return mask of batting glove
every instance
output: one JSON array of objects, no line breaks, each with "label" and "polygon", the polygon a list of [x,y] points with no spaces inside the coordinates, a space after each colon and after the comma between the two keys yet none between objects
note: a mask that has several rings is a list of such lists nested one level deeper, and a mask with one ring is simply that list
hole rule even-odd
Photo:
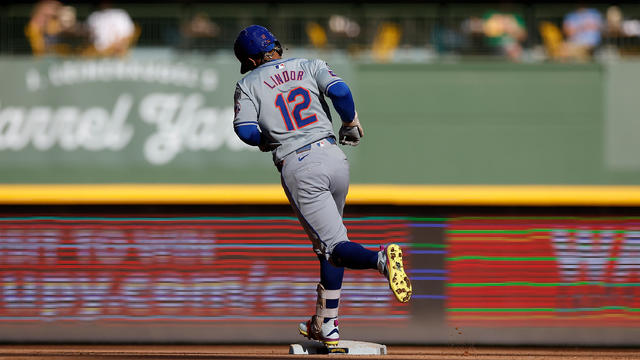
[{"label": "batting glove", "polygon": [[364,134],[363,129],[359,121],[357,111],[353,120],[353,121],[349,123],[343,123],[339,131],[339,144],[346,145],[357,146]]}]

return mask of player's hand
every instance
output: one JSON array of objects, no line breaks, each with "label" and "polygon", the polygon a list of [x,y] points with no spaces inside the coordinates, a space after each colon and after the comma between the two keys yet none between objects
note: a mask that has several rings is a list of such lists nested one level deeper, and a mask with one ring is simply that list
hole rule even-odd
[{"label": "player's hand", "polygon": [[339,131],[339,143],[343,145],[347,145],[356,146],[359,144],[360,140],[364,135],[363,129],[359,121],[357,111],[352,122],[348,123],[343,123]]},{"label": "player's hand", "polygon": [[278,147],[278,145],[265,143],[266,144],[261,144],[258,146],[261,152],[271,152],[274,150]]},{"label": "player's hand", "polygon": [[270,152],[276,149],[279,146],[276,144],[270,143],[266,136],[262,136],[260,140],[260,144],[258,146],[261,152]]}]

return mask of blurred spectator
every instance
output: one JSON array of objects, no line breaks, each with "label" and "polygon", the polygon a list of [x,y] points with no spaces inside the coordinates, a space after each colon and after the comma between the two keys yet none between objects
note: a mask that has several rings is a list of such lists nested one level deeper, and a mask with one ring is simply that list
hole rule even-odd
[{"label": "blurred spectator", "polygon": [[384,22],[379,27],[372,46],[372,54],[374,59],[379,62],[389,62],[392,58],[399,44],[402,34],[400,27],[397,24],[389,22]]},{"label": "blurred spectator", "polygon": [[462,38],[461,45],[461,54],[465,55],[476,54],[481,51],[485,50],[487,45],[484,38],[485,38],[483,28],[484,22],[482,18],[475,16],[471,16],[463,21],[460,26],[460,31]]},{"label": "blurred spectator", "polygon": [[610,6],[606,12],[606,31],[607,35],[613,37],[620,36],[623,32],[623,17],[621,9],[617,6]]},{"label": "blurred spectator", "polygon": [[459,27],[457,28],[448,24],[434,24],[432,28],[430,42],[434,50],[439,54],[463,54],[471,45],[473,37],[468,27],[469,23],[469,18],[461,23]]},{"label": "blurred spectator", "polygon": [[[354,40],[361,34],[361,26],[356,20],[340,14],[333,14],[329,17],[328,24],[328,32],[324,35],[331,39],[330,43],[332,47],[341,48],[345,49],[354,55],[360,54],[363,49],[364,45]],[[329,44],[328,39],[326,44]]]},{"label": "blurred spectator", "polygon": [[30,20],[25,29],[25,34],[31,46],[33,55],[43,55],[54,51],[55,46],[58,42],[58,35],[61,30],[58,16],[59,10],[62,5],[59,1],[53,0],[42,0],[34,5]]},{"label": "blurred spectator", "polygon": [[542,21],[539,26],[539,30],[546,53],[549,58],[553,60],[560,60],[565,58],[565,44],[563,35],[561,29],[553,23],[549,21]]},{"label": "blurred spectator", "polygon": [[337,35],[352,39],[357,37],[361,33],[361,28],[357,21],[351,19],[347,17],[340,15],[335,14],[330,16],[329,21],[329,28],[331,32]]},{"label": "blurred spectator", "polygon": [[76,10],[73,6],[60,6],[58,13],[58,20],[60,27],[60,31],[58,34],[58,42],[55,47],[56,53],[66,55],[80,54],[88,46],[89,36],[87,29],[84,25],[77,21]]},{"label": "blurred spectator", "polygon": [[564,16],[563,29],[566,36],[565,53],[565,57],[581,60],[587,60],[592,56],[595,49],[601,42],[601,34],[603,30],[603,18],[598,10],[591,8],[581,7]]},{"label": "blurred spectator", "polygon": [[501,54],[506,56],[511,60],[517,61],[521,59],[523,53],[522,42],[526,39],[527,35],[524,21],[521,16],[510,12],[490,11],[483,18],[483,32],[490,46],[498,50]]},{"label": "blurred spectator", "polygon": [[110,3],[106,2],[101,4],[101,9],[90,14],[87,20],[87,24],[92,41],[92,48],[85,54],[92,56],[116,56],[121,57],[127,54],[130,48],[136,40],[138,35],[138,30],[128,13],[122,9],[111,8]]},{"label": "blurred spectator", "polygon": [[307,22],[305,29],[308,38],[310,42],[314,47],[318,49],[322,49],[326,47],[328,41],[326,32],[323,27],[319,24],[315,22]]},{"label": "blurred spectator", "polygon": [[606,36],[613,38],[635,38],[640,37],[640,20],[636,19],[625,19],[621,10],[618,6],[610,6],[606,12]]},{"label": "blurred spectator", "polygon": [[180,29],[180,41],[179,48],[187,50],[191,50],[195,49],[212,51],[214,47],[212,42],[218,35],[220,31],[219,26],[209,18],[207,14],[202,12],[198,12],[190,19],[184,23],[182,25]]},{"label": "blurred spectator", "polygon": [[610,45],[605,50],[605,54],[608,50],[610,54],[621,55],[625,56],[628,55],[637,56],[640,52],[640,20],[636,19],[631,19],[625,18],[620,7],[614,5],[607,8],[606,15],[606,24],[603,33],[603,41]]}]

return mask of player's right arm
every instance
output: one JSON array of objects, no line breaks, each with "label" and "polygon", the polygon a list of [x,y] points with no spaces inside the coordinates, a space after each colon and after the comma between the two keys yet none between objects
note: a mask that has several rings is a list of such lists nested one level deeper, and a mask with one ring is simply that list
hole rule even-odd
[{"label": "player's right arm", "polygon": [[237,83],[234,95],[234,131],[241,140],[246,143],[253,146],[259,146],[262,142],[262,133],[260,130],[258,122],[258,114],[257,109],[254,103],[246,93],[242,90],[241,86]]}]

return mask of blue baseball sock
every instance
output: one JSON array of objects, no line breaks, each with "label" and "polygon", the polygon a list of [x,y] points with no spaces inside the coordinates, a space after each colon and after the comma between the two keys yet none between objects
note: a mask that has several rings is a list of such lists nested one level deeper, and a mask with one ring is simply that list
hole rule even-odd
[{"label": "blue baseball sock", "polygon": [[[344,267],[338,267],[334,266],[325,259],[327,258],[323,255],[317,255],[320,262],[320,271],[321,283],[326,290],[336,290],[341,289],[342,285],[344,271]],[[326,304],[327,309],[337,308],[339,304],[339,299],[327,299]],[[330,318],[326,318],[325,321],[326,322],[330,320]]]},{"label": "blue baseball sock", "polygon": [[353,269],[377,269],[378,252],[366,249],[361,245],[354,242],[346,241],[341,243],[340,243],[335,247],[331,256],[334,264]]},{"label": "blue baseball sock", "polygon": [[324,255],[317,255],[320,262],[320,271],[321,283],[326,290],[336,290],[341,289],[343,279],[344,271],[344,267],[337,267],[328,262]]}]

